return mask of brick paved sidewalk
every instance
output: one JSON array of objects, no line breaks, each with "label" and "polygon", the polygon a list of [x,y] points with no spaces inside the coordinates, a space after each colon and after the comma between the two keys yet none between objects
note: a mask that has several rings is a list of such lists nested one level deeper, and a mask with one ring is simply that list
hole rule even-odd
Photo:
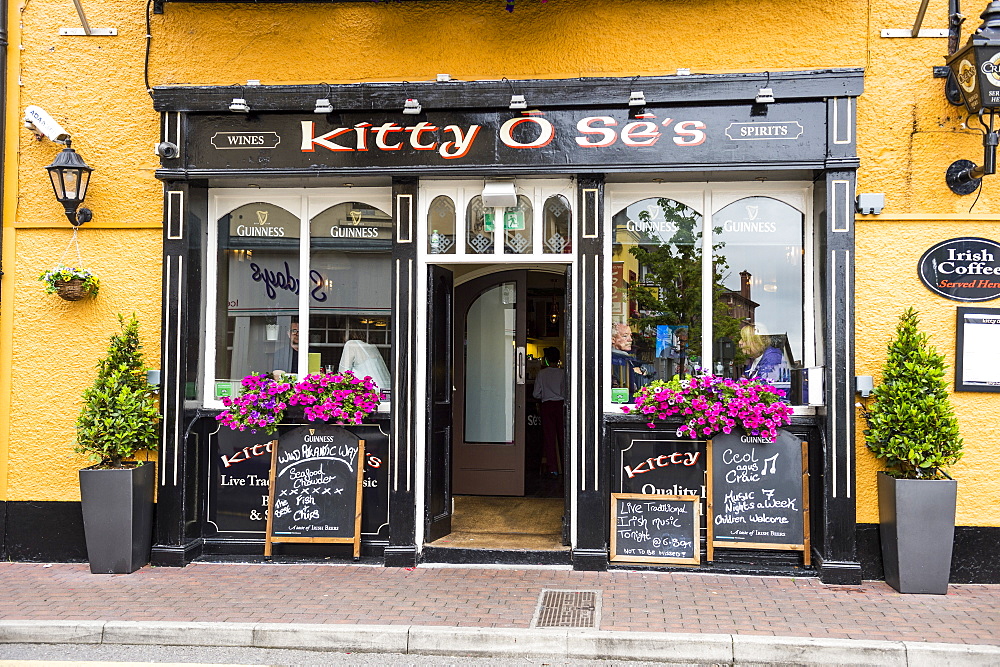
[{"label": "brick paved sidewalk", "polygon": [[299,564],[192,564],[184,568],[145,568],[130,575],[91,575],[86,564],[54,564],[0,563],[0,620],[133,620],[356,624],[388,624],[520,628],[529,627],[542,588],[593,590],[602,591],[601,630],[741,634],[1000,645],[1000,585],[953,585],[947,596],[900,595],[882,582],[867,582],[859,587],[827,586],[812,578],[732,576],[633,571],[579,572],[566,569],[536,569],[425,567],[406,569],[353,565]]}]

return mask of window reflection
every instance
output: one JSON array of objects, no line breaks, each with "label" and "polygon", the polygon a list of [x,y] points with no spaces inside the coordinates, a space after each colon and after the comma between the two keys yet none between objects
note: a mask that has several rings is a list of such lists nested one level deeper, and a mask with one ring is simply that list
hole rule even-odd
[{"label": "window reflection", "polygon": [[634,203],[616,214],[613,219],[612,351],[612,386],[619,390],[612,397],[617,402],[630,402],[636,390],[656,379],[664,379],[692,371],[701,365],[702,312],[702,215],[682,203],[666,198],[649,198]]},{"label": "window reflection", "polygon": [[327,208],[312,218],[309,227],[309,267],[301,266],[301,218],[274,204],[259,202],[242,206],[219,219],[218,288],[214,398],[235,394],[244,375],[281,372],[299,374],[321,371],[351,370],[361,377],[371,376],[388,400],[391,327],[391,301],[390,296],[392,217],[376,207],[360,202],[346,202]]},{"label": "window reflection", "polygon": [[749,197],[737,201],[716,212],[714,219],[717,258],[725,255],[727,270],[723,278],[723,289],[716,297],[740,323],[739,333],[716,332],[716,371],[732,377],[745,376],[763,378],[785,390],[790,390],[792,369],[801,366],[803,355],[803,214],[790,205],[770,197]]}]

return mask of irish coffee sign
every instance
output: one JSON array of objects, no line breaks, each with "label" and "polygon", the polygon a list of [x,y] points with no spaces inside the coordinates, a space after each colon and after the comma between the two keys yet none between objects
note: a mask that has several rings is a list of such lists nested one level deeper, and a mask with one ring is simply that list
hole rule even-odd
[{"label": "irish coffee sign", "polygon": [[918,273],[923,284],[934,293],[949,299],[966,302],[986,301],[1000,297],[1000,243],[985,238],[963,237],[944,241],[933,246],[924,253],[919,262]]}]

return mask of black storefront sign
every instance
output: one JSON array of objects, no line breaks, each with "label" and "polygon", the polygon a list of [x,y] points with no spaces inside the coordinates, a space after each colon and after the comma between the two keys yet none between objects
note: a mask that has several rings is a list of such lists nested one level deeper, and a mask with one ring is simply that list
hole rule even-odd
[{"label": "black storefront sign", "polygon": [[[221,426],[217,431],[209,435],[210,455],[213,461],[210,471],[207,514],[209,523],[220,536],[234,537],[241,535],[248,537],[263,537],[265,531],[271,454],[271,443],[280,435],[234,431]],[[365,441],[365,463],[363,485],[362,537],[366,540],[388,540],[388,488],[389,438],[377,424],[348,427],[350,431]],[[291,427],[281,427],[281,431],[287,431]]]},{"label": "black storefront sign", "polygon": [[956,301],[971,302],[985,301],[1000,297],[1000,243],[984,238],[965,237],[946,240],[929,248],[919,260],[918,273],[921,280],[928,289],[939,295]]},{"label": "black storefront sign", "polygon": [[534,168],[620,166],[681,166],[786,163],[790,161],[821,161],[827,156],[826,124],[814,121],[826,115],[823,101],[774,104],[767,119],[751,118],[751,105],[660,107],[633,119],[625,108],[554,110],[521,114],[507,110],[486,112],[433,112],[411,117],[386,112],[346,113],[332,115],[265,113],[248,117],[204,116],[192,125],[183,159],[189,168],[227,170],[357,168],[371,169],[424,168],[430,169],[493,166]]},{"label": "black storefront sign", "polygon": [[706,466],[704,441],[664,438],[664,432],[618,430],[614,436],[617,462],[615,474],[615,490],[619,493],[669,495],[681,496],[696,495],[703,498],[706,494],[704,481]]}]

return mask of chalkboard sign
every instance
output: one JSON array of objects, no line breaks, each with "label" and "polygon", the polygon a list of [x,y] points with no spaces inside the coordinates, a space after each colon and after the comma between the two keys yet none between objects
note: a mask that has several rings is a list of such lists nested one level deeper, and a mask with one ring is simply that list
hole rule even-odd
[{"label": "chalkboard sign", "polygon": [[611,520],[612,524],[610,560],[655,563],[700,564],[699,519],[700,495],[672,495],[622,494],[612,493]]},{"label": "chalkboard sign", "polygon": [[272,460],[269,489],[269,508],[265,541],[265,555],[270,556],[273,542],[308,543],[312,542],[354,543],[354,558],[360,556],[360,535],[364,442],[345,429],[337,426],[303,426],[283,434],[272,449]]},{"label": "chalkboard sign", "polygon": [[796,550],[803,550],[806,567],[810,564],[808,492],[807,443],[787,431],[779,430],[776,442],[770,443],[765,438],[737,433],[718,435],[708,442],[708,561],[714,560],[714,547]]}]

